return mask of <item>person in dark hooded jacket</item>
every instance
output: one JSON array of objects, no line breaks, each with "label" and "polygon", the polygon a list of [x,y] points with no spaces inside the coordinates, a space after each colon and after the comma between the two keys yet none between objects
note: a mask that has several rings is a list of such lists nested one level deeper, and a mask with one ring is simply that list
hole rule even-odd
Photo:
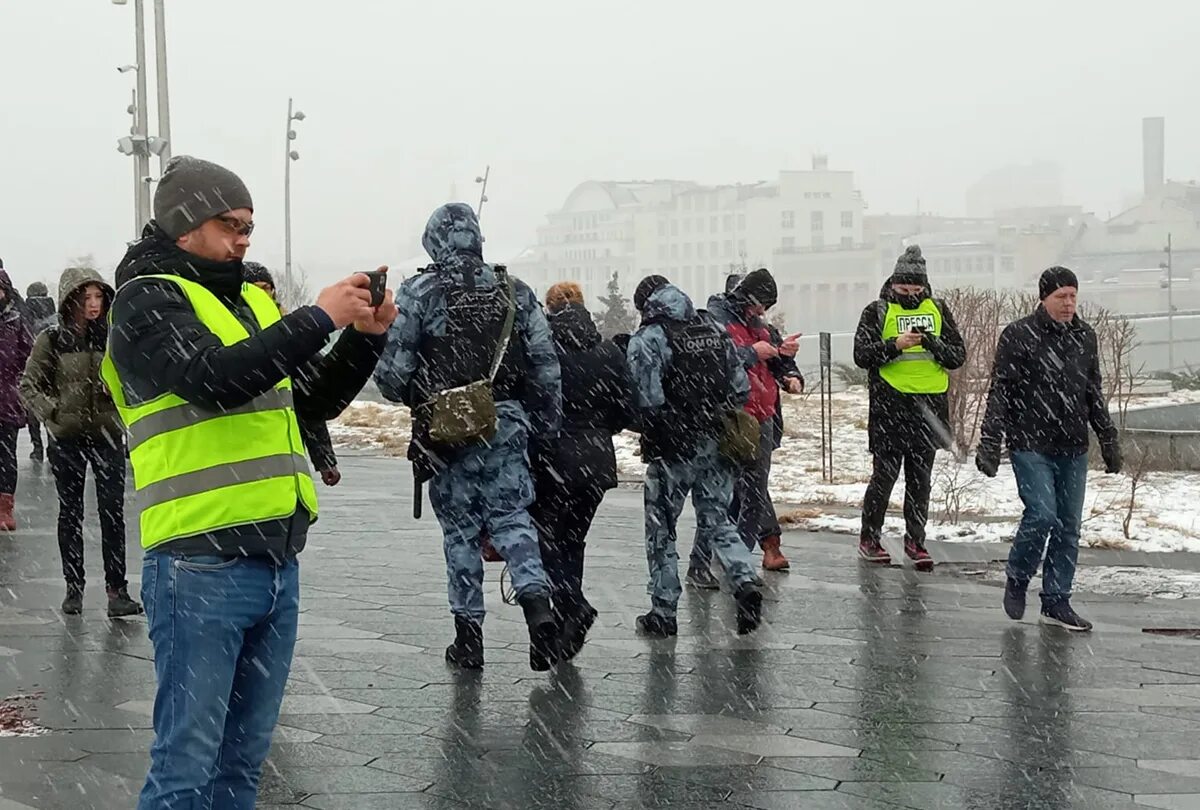
[{"label": "person in dark hooded jacket", "polygon": [[0,263],[0,531],[15,531],[14,497],[18,476],[16,454],[18,431],[27,424],[26,411],[19,398],[18,382],[31,350],[33,341],[23,300],[12,284],[11,280]]},{"label": "person in dark hooded jacket", "polygon": [[869,447],[874,459],[873,474],[864,499],[859,555],[871,563],[890,564],[891,559],[879,542],[890,496],[902,467],[905,475],[905,553],[921,571],[931,569],[934,562],[925,548],[926,527],[936,451],[954,445],[948,419],[948,371],[960,368],[966,360],[965,345],[947,303],[933,297],[920,247],[913,245],[899,258],[892,275],[881,291],[879,300],[864,308],[854,339],[854,363],[870,372]]},{"label": "person in dark hooded jacket", "polygon": [[560,628],[560,655],[567,661],[579,651],[597,614],[582,592],[586,535],[606,491],[617,487],[617,467],[612,436],[629,426],[633,418],[633,391],[624,354],[613,342],[602,338],[585,306],[579,285],[571,282],[554,285],[546,296],[548,318],[562,374],[563,422],[558,438],[551,443],[535,443],[531,459],[537,499],[530,511],[539,531],[541,551]]},{"label": "person in dark hooded jacket", "polygon": [[39,334],[19,385],[25,407],[46,425],[50,440],[49,455],[59,501],[58,538],[67,593],[61,608],[67,616],[81,613],[85,581],[84,560],[84,492],[87,469],[90,464],[95,479],[109,617],[139,615],[143,608],[128,595],[126,573],[126,529],[124,507],[126,472],[123,431],[114,402],[99,375],[109,332],[107,316],[115,292],[92,268],[72,267],[63,271],[59,286],[59,324]]},{"label": "person in dark hooded jacket", "polygon": [[[34,282],[28,286],[26,294],[26,304],[29,316],[31,332],[35,338],[43,332],[57,324],[58,318],[55,299],[50,296],[46,284],[39,282]],[[46,458],[40,423],[31,410],[28,415],[28,428],[32,445],[30,459],[40,464]]]}]

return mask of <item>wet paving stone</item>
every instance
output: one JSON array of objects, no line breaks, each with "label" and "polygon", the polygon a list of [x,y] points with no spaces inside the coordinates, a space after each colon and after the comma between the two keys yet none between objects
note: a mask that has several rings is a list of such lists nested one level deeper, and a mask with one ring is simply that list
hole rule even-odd
[{"label": "wet paving stone", "polygon": [[[768,576],[765,630],[738,639],[728,595],[684,592],[678,640],[650,641],[636,637],[632,619],[646,607],[640,492],[611,492],[589,540],[588,598],[602,611],[591,641],[574,663],[545,674],[529,672],[521,612],[500,602],[497,566],[486,567],[485,671],[466,675],[447,669],[442,654],[454,631],[445,603],[440,537],[431,519],[416,524],[390,509],[364,519],[363,503],[389,503],[410,485],[400,462],[349,456],[340,488],[323,494],[323,516],[304,555],[300,643],[260,796],[260,808],[431,810],[628,810],[663,807],[691,810],[888,810],[944,807],[1114,810],[1200,808],[1200,642],[1148,637],[1141,626],[1194,625],[1195,603],[1092,598],[1081,601],[1100,629],[1086,639],[1004,619],[999,589],[945,572],[920,577],[904,569],[861,568],[847,539],[807,533],[785,536],[785,547],[804,551],[792,574]],[[93,595],[79,621],[63,621],[52,508],[22,511],[26,529],[0,539],[0,695],[33,694],[31,720],[48,730],[39,737],[0,737],[0,810],[107,810],[133,806],[148,764],[155,676],[144,621],[109,622]],[[54,504],[49,477],[22,477],[22,497]],[[131,574],[141,555],[130,537]]]}]

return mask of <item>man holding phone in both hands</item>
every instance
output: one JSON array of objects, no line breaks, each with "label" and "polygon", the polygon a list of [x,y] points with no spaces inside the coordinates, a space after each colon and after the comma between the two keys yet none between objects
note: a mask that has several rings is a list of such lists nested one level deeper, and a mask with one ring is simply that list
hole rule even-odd
[{"label": "man holding phone in both hands", "polygon": [[864,498],[859,554],[864,561],[890,565],[891,557],[879,542],[890,496],[902,467],[905,475],[905,553],[919,570],[932,570],[933,560],[925,548],[925,534],[932,483],[932,472],[937,449],[949,449],[953,441],[948,418],[948,371],[962,367],[966,358],[965,345],[946,302],[933,298],[920,248],[912,244],[898,260],[893,273],[881,291],[879,300],[865,307],[854,338],[854,363],[870,372],[869,448],[873,456],[873,473]]},{"label": "man holding phone in both hands", "polygon": [[[151,764],[138,810],[197,807],[251,810],[281,704],[298,633],[299,557],[317,512],[316,494],[297,420],[333,420],[362,388],[377,363],[396,312],[390,293],[372,300],[370,276],[358,272],[321,291],[315,304],[283,315],[267,293],[245,280],[243,261],[253,229],[253,201],[243,181],[226,168],[194,157],[176,156],[166,167],[154,196],[154,219],[116,269],[123,283],[113,302],[109,347],[101,372],[127,431],[140,511],[140,540],[145,553],[142,586],[157,679]],[[335,330],[345,329],[328,354],[319,353]]]}]

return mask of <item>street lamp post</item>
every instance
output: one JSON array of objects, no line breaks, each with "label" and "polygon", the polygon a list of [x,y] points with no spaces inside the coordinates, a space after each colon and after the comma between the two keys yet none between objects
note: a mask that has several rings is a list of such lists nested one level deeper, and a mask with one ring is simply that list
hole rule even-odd
[{"label": "street lamp post", "polygon": [[162,150],[159,154],[160,177],[171,157],[171,136],[170,127],[167,60],[164,0],[154,0],[155,22],[156,73],[158,129],[158,136],[162,141]]},{"label": "street lamp post", "polygon": [[476,184],[481,184],[481,192],[479,205],[477,213],[477,218],[481,220],[483,207],[488,200],[486,192],[487,188],[487,184],[490,176],[490,164],[485,169],[485,174],[482,176],[478,176],[474,179]]},{"label": "street lamp post", "polygon": [[291,231],[290,186],[291,163],[300,157],[298,151],[292,149],[292,142],[296,137],[296,132],[292,128],[292,121],[303,121],[306,117],[304,113],[300,111],[293,112],[293,99],[289,96],[288,103],[287,133],[285,143],[285,176],[284,183],[285,201],[284,205],[285,225],[285,280],[288,295],[292,289]]}]

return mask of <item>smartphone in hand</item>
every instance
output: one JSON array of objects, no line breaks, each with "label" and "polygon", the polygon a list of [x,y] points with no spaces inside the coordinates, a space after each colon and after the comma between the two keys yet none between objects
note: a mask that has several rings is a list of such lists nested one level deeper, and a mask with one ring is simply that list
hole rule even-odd
[{"label": "smartphone in hand", "polygon": [[369,278],[369,289],[371,297],[371,307],[378,307],[383,304],[386,296],[387,288],[387,273],[384,271],[371,271],[363,273]]}]

